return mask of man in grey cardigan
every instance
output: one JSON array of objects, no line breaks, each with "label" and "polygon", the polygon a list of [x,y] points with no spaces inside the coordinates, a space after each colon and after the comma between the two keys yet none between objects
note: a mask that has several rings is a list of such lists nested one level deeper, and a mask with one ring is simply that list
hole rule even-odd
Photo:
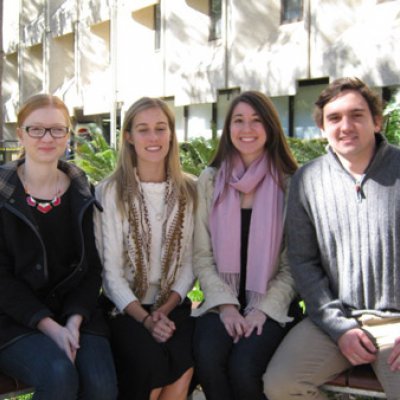
[{"label": "man in grey cardigan", "polygon": [[287,235],[289,260],[299,293],[305,301],[308,317],[292,329],[281,344],[270,363],[265,378],[266,394],[269,400],[300,399],[328,399],[318,387],[352,365],[371,364],[389,399],[400,399],[400,149],[388,144],[380,132],[382,120],[382,108],[380,98],[357,78],[342,78],[331,83],[321,94],[316,103],[315,116],[316,123],[324,133],[329,143],[328,153],[302,167],[292,178],[287,211]]}]

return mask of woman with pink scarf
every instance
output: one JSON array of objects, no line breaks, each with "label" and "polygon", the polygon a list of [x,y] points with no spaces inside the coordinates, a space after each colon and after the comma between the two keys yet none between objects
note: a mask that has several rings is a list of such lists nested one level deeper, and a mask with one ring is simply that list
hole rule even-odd
[{"label": "woman with pink scarf", "polygon": [[286,190],[289,176],[295,172],[297,165],[287,145],[277,112],[269,99],[260,92],[249,91],[241,94],[233,100],[228,111],[218,149],[214,159],[209,167],[201,174],[198,184],[198,207],[196,213],[194,241],[194,270],[204,293],[205,301],[194,313],[197,317],[194,344],[196,374],[208,400],[264,400],[262,377],[275,350],[294,322],[289,309],[295,296],[294,283],[286,260],[283,235]]}]

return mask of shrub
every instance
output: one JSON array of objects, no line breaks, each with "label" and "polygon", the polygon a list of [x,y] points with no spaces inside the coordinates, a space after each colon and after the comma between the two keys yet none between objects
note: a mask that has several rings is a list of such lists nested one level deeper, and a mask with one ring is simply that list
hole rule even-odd
[{"label": "shrub", "polygon": [[86,172],[91,183],[96,184],[112,173],[116,165],[117,155],[117,151],[109,146],[100,129],[96,124],[90,124],[90,136],[80,137],[79,135],[75,136],[75,154],[74,163]]},{"label": "shrub", "polygon": [[384,131],[387,138],[389,142],[398,146],[400,145],[400,89],[392,98],[389,102],[385,108],[384,113],[385,120],[384,121]]}]

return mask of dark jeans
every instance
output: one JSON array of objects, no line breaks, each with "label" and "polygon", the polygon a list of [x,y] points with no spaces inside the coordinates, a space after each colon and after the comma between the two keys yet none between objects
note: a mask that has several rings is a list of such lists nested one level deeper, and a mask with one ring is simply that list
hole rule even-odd
[{"label": "dark jeans", "polygon": [[74,365],[52,339],[41,333],[37,333],[20,339],[0,351],[0,369],[7,374],[35,387],[34,400],[114,400],[117,396],[116,376],[110,347],[107,339],[100,336],[81,334],[80,345]]},{"label": "dark jeans", "polygon": [[219,314],[213,313],[208,313],[197,318],[194,338],[194,351],[196,376],[204,391],[207,400],[265,400],[262,377],[273,354],[291,326],[288,324],[284,327],[268,317],[264,325],[262,334],[258,336],[254,331],[249,338],[242,338],[238,343],[234,344],[220,319]]}]

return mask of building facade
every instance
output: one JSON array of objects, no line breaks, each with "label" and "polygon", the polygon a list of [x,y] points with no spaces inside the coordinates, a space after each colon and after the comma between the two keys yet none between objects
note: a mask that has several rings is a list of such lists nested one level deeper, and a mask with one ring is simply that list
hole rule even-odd
[{"label": "building facade", "polygon": [[58,95],[67,103],[76,125],[97,122],[114,143],[116,130],[125,111],[133,101],[142,96],[157,96],[166,99],[176,113],[178,138],[184,140],[199,136],[209,137],[221,131],[227,106],[232,96],[243,90],[256,89],[270,95],[280,114],[285,131],[289,136],[308,137],[319,135],[311,116],[314,101],[321,90],[330,80],[343,76],[358,76],[380,91],[386,100],[400,85],[400,0],[103,0],[3,0],[3,45],[5,54],[3,63],[2,96],[4,120],[3,139],[15,139],[16,109],[28,96],[40,92],[48,92]]}]

